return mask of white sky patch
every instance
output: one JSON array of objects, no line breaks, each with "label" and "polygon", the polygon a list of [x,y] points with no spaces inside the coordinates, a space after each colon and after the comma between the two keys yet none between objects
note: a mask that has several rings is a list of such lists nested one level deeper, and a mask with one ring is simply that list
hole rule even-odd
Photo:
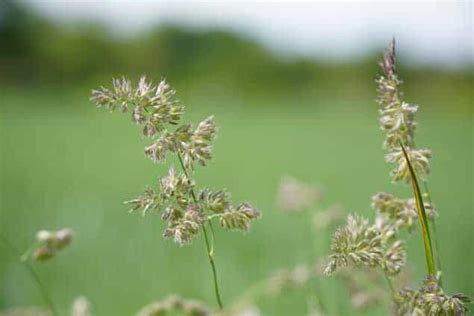
[{"label": "white sky patch", "polygon": [[33,7],[39,12],[61,23],[80,22],[91,23],[104,22],[113,32],[128,36],[161,24],[174,24],[186,26],[195,29],[212,29],[217,28],[245,34],[262,42],[267,46],[279,53],[312,57],[330,60],[343,60],[362,56],[368,52],[384,46],[395,35],[400,53],[417,63],[459,67],[473,63],[473,7],[471,1],[299,1],[291,0],[269,1],[239,1],[235,0],[213,1],[177,0],[21,0]]}]

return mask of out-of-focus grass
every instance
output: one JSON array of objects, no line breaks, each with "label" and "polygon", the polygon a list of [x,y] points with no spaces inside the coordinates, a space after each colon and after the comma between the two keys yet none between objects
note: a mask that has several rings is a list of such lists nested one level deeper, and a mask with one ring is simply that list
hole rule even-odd
[{"label": "out-of-focus grass", "polygon": [[[214,304],[211,276],[203,242],[200,238],[191,247],[180,247],[160,237],[164,224],[157,215],[128,214],[121,202],[140,193],[146,184],[154,184],[165,168],[148,161],[141,152],[146,141],[127,117],[98,110],[89,102],[86,88],[74,92],[2,91],[0,126],[0,200],[0,229],[22,249],[26,248],[38,229],[68,226],[75,230],[77,237],[72,247],[50,262],[35,266],[64,315],[74,296],[82,294],[90,299],[97,315],[130,315],[147,303],[173,293]],[[216,232],[216,258],[224,303],[229,303],[256,281],[268,276],[272,270],[311,260],[328,252],[330,235],[313,235],[305,214],[286,215],[275,207],[276,189],[281,176],[287,174],[325,187],[325,201],[341,203],[348,211],[371,215],[370,196],[380,190],[394,191],[404,196],[412,195],[408,185],[391,186],[388,176],[389,167],[383,162],[382,135],[378,128],[376,108],[372,100],[363,98],[352,101],[321,100],[302,97],[276,100],[211,96],[205,93],[189,91],[181,97],[187,107],[187,118],[196,121],[214,113],[220,129],[214,152],[215,159],[208,168],[198,169],[196,176],[199,185],[228,188],[236,201],[250,200],[263,211],[263,218],[256,222],[249,234]],[[472,266],[473,254],[472,181],[472,114],[469,103],[458,104],[444,108],[440,105],[420,108],[417,145],[433,148],[434,154],[430,182],[432,195],[441,215],[437,225],[441,247],[445,284],[448,291],[461,291],[474,296]],[[4,247],[0,245],[0,309],[15,305],[42,304],[40,295],[21,267]],[[267,299],[262,302],[263,315],[305,315],[307,297],[301,291],[274,301]],[[320,284],[331,315],[348,315],[347,293],[330,279]],[[416,234],[409,239],[409,259],[413,267],[413,281],[420,282],[424,272],[423,251],[420,236]]]}]

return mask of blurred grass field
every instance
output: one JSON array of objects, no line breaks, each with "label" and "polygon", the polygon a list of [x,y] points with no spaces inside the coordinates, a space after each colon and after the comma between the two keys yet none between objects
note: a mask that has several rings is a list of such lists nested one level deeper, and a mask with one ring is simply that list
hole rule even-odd
[{"label": "blurred grass field", "polygon": [[[212,281],[203,241],[200,237],[191,247],[180,247],[160,237],[165,223],[156,215],[129,214],[122,202],[140,193],[145,185],[155,183],[167,166],[153,164],[141,154],[146,141],[127,116],[96,109],[88,100],[89,85],[68,90],[38,89],[5,89],[1,90],[0,125],[0,230],[22,249],[27,248],[37,230],[70,227],[77,233],[73,246],[50,262],[34,265],[64,316],[77,295],[85,295],[92,302],[96,315],[131,315],[147,303],[175,293],[214,305]],[[275,201],[279,179],[286,174],[324,188],[324,204],[340,203],[347,211],[371,216],[370,197],[382,189],[408,197],[411,193],[409,185],[391,185],[388,175],[390,168],[383,160],[382,133],[378,128],[376,106],[371,95],[350,99],[319,97],[310,94],[288,95],[284,97],[266,97],[214,94],[204,90],[177,86],[179,97],[187,108],[186,117],[193,122],[214,115],[220,130],[214,148],[214,159],[208,168],[201,168],[196,171],[197,184],[229,189],[236,201],[250,200],[263,212],[263,218],[254,224],[250,233],[242,237],[238,233],[224,234],[218,227],[216,233],[216,258],[224,303],[230,303],[257,281],[268,276],[273,270],[313,261],[317,257],[328,253],[330,236],[326,234],[313,234],[306,213],[286,214],[277,208]],[[472,164],[473,146],[472,94],[457,95],[439,91],[439,95],[424,96],[413,91],[410,100],[421,102],[418,119],[417,146],[432,148],[434,153],[430,189],[440,215],[437,226],[440,243],[446,289],[474,296],[472,261],[474,257]],[[41,296],[23,268],[4,246],[0,244],[0,310],[12,306],[42,305]],[[299,291],[276,300],[266,299],[259,302],[264,315],[306,315],[308,292]],[[348,293],[329,278],[319,285],[331,315],[349,315]],[[421,282],[424,270],[423,252],[419,234],[414,234],[409,240],[409,261],[413,269],[414,281]]]}]

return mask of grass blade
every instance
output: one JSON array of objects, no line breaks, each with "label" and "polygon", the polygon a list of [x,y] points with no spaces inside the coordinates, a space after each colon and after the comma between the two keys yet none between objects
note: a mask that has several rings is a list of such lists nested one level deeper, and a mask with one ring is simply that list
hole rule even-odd
[{"label": "grass blade", "polygon": [[428,222],[425,210],[420,188],[412,165],[406,150],[402,143],[400,142],[401,147],[407,163],[408,168],[410,173],[411,181],[415,197],[418,216],[421,229],[425,252],[425,256],[428,272],[431,276],[436,274],[434,259]]}]

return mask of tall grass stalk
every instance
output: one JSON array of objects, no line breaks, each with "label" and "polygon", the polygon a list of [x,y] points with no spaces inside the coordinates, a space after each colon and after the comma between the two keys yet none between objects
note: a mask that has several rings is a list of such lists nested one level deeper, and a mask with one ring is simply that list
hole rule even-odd
[{"label": "tall grass stalk", "polygon": [[[428,315],[432,316],[451,315],[465,315],[468,311],[467,305],[471,299],[462,293],[450,295],[445,293],[440,280],[440,274],[437,269],[433,250],[429,219],[431,219],[434,227],[434,219],[436,212],[432,204],[426,180],[430,170],[431,150],[416,148],[414,139],[416,123],[415,116],[418,110],[418,106],[403,100],[400,86],[402,82],[396,71],[395,43],[393,39],[385,52],[381,66],[383,73],[377,80],[378,88],[379,122],[386,135],[384,145],[387,152],[385,160],[395,166],[390,173],[393,182],[405,181],[411,184],[414,198],[402,199],[386,192],[379,192],[372,197],[372,207],[376,212],[375,224],[369,225],[369,220],[353,215],[349,216],[346,225],[338,229],[334,235],[331,247],[332,251],[326,273],[331,274],[337,269],[351,265],[382,269],[386,277],[399,315]],[[406,229],[410,233],[418,221],[423,242],[427,273],[421,287],[414,289],[406,286],[396,292],[391,280],[392,278],[400,274],[407,261],[405,243],[400,232]],[[425,182],[425,190],[428,195],[427,199],[430,203],[425,204],[417,177]],[[440,262],[438,247],[435,241],[437,261]]]},{"label": "tall grass stalk", "polygon": [[[91,99],[99,107],[103,107],[112,111],[118,107],[123,113],[132,110],[131,120],[141,126],[143,135],[151,139],[152,143],[144,149],[145,156],[155,162],[164,162],[168,154],[177,155],[182,172],[176,172],[174,165],[170,167],[167,175],[160,177],[157,191],[152,187],[147,187],[141,196],[126,202],[132,206],[131,211],[142,210],[144,215],[149,211],[157,211],[168,225],[163,233],[163,237],[172,239],[181,246],[190,244],[202,230],[212,272],[215,295],[219,308],[223,308],[214,258],[214,231],[211,220],[217,217],[223,229],[245,232],[249,230],[251,221],[260,217],[260,212],[247,202],[232,205],[230,193],[225,190],[195,189],[196,183],[190,176],[196,165],[206,166],[212,157],[212,140],[216,137],[217,129],[212,115],[200,122],[195,129],[190,123],[180,122],[184,113],[184,108],[176,97],[176,91],[163,79],[157,86],[143,76],[135,87],[127,78],[114,79],[112,90],[102,87],[98,90],[93,90]],[[211,230],[209,235],[206,225]]]},{"label": "tall grass stalk", "polygon": [[[223,305],[220,293],[216,265],[214,259],[214,232],[211,219],[208,216],[207,222],[210,228],[212,236],[211,243],[210,243],[206,227],[202,224],[202,229],[206,246],[208,258],[210,263],[212,272],[215,294],[218,305],[220,309],[223,309]],[[189,183],[191,183],[191,179],[187,170],[184,164],[183,160],[179,151],[177,151],[177,155],[182,169]],[[194,203],[199,204],[195,194],[194,189],[191,189],[191,195],[193,199]]]}]

